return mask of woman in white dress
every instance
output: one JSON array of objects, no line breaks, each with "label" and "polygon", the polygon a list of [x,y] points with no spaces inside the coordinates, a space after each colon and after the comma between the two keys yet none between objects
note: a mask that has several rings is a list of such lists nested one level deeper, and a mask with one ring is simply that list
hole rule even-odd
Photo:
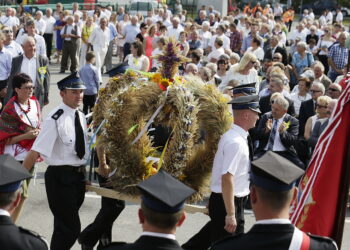
[{"label": "woman in white dress", "polygon": [[246,52],[239,63],[235,65],[231,66],[231,67],[228,73],[227,82],[231,80],[235,80],[239,82],[239,85],[244,84],[255,83],[255,86],[258,91],[259,89],[260,81],[257,70],[253,67],[258,63],[257,57],[252,53],[248,52]]},{"label": "woman in white dress", "polygon": [[311,95],[309,94],[309,90],[311,86],[312,82],[308,79],[310,78],[302,77],[304,78],[300,78],[298,82],[298,90],[300,91],[295,92],[290,95],[290,98],[293,102],[295,110],[296,116],[299,116],[300,107],[302,102],[307,100],[311,99]]},{"label": "woman in white dress", "polygon": [[129,66],[129,68],[136,70],[143,71],[147,72],[149,69],[149,65],[150,63],[148,57],[145,55],[143,45],[141,42],[135,41],[137,42],[133,42],[131,46],[131,54],[130,54],[125,58],[125,62],[127,62]]}]

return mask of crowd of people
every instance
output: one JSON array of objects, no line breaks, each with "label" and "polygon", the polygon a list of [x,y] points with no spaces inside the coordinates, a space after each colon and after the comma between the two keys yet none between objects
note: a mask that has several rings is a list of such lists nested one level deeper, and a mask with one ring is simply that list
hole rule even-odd
[{"label": "crowd of people", "polygon": [[[148,11],[146,17],[139,14],[131,16],[121,6],[116,12],[111,7],[98,6],[93,10],[82,10],[77,2],[72,4],[72,10],[64,10],[62,4],[57,3],[55,10],[48,8],[44,14],[38,10],[34,17],[9,7],[0,19],[0,93],[2,113],[0,119],[0,154],[9,154],[31,171],[35,162],[44,160],[49,166],[45,176],[49,204],[55,220],[51,249],[70,249],[78,237],[84,249],[92,249],[99,239],[101,247],[111,242],[111,229],[113,222],[126,204],[112,202],[112,206],[119,206],[118,211],[111,214],[112,222],[107,233],[99,228],[100,235],[92,242],[90,237],[80,235],[80,224],[78,211],[84,196],[84,158],[87,154],[86,122],[83,116],[91,112],[96,102],[103,74],[123,73],[127,68],[147,72],[155,72],[161,67],[155,56],[161,54],[168,37],[175,37],[182,55],[190,60],[179,67],[179,74],[186,76],[196,76],[206,84],[213,85],[231,100],[234,125],[221,139],[214,162],[209,210],[211,220],[202,230],[183,245],[183,249],[206,249],[216,241],[225,236],[244,232],[244,209],[249,193],[253,190],[255,199],[252,204],[264,196],[266,185],[258,181],[254,183],[258,188],[249,189],[250,162],[274,151],[272,158],[280,157],[302,170],[306,169],[319,136],[328,124],[337,101],[346,85],[346,75],[348,71],[349,51],[348,47],[350,27],[345,27],[340,9],[335,16],[326,9],[318,19],[311,10],[306,10],[296,23],[292,7],[284,11],[279,4],[262,6],[245,6],[243,10],[236,8],[225,16],[210,6],[202,6],[195,18],[190,18],[181,5],[181,1],[177,1],[173,12],[165,5]],[[41,111],[49,102],[50,72],[55,64],[59,65],[59,73],[64,74],[68,69],[71,74],[58,83],[63,103],[51,112],[42,123]],[[12,219],[17,220],[26,197],[29,180],[23,183],[22,201],[11,209]],[[106,156],[98,153],[100,164],[107,166]],[[108,167],[102,169],[102,177],[108,176]],[[76,111],[82,100],[84,113]],[[56,190],[58,186],[66,185],[67,189]],[[291,178],[291,183],[298,179],[299,175]],[[58,204],[57,197],[63,201]],[[283,205],[286,212],[287,202]]]}]

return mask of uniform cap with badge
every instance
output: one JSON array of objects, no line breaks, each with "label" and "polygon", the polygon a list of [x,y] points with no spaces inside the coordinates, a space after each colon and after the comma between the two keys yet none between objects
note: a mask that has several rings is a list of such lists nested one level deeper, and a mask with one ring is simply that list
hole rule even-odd
[{"label": "uniform cap with badge", "polygon": [[248,84],[244,84],[237,86],[233,88],[232,89],[232,93],[235,94],[239,94],[252,95],[256,95],[256,87],[255,89],[256,83],[250,83]]},{"label": "uniform cap with badge", "polygon": [[304,174],[304,170],[303,170],[290,161],[276,153],[271,151],[267,151],[263,156],[258,159],[253,161],[250,176],[250,180],[253,185],[257,186],[266,190],[278,192],[289,191],[295,186],[296,180],[300,178]]},{"label": "uniform cap with badge", "polygon": [[29,171],[25,168],[16,160],[10,155],[6,154],[2,155],[0,155],[0,193],[9,193],[14,192],[19,189],[21,185],[23,180],[31,178],[33,176],[28,172]]},{"label": "uniform cap with badge", "polygon": [[86,89],[86,87],[82,81],[81,80],[77,72],[74,72],[61,80],[58,82],[57,83],[59,90],[72,89]]},{"label": "uniform cap with badge", "polygon": [[179,211],[184,208],[185,200],[196,192],[193,189],[187,186],[173,177],[169,174],[162,170],[157,173],[146,180],[136,186],[142,191],[141,199],[144,205],[150,209],[157,212],[164,213],[175,213]]},{"label": "uniform cap with badge", "polygon": [[258,113],[262,113],[261,112],[259,108],[259,96],[255,95],[250,95],[252,96],[241,96],[233,99],[227,104],[232,104],[232,109],[235,110],[240,110],[249,109]]}]

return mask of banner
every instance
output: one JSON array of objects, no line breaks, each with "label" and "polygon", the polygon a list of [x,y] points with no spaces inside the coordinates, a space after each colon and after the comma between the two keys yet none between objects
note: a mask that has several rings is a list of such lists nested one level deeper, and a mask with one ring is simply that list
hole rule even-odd
[{"label": "banner", "polygon": [[291,222],[303,231],[318,235],[330,237],[334,239],[339,244],[341,243],[345,217],[346,204],[348,195],[350,175],[349,177],[350,139],[350,79],[338,101],[338,102],[328,125],[320,137],[317,144],[308,168],[299,185],[299,190],[298,202],[291,216]]}]

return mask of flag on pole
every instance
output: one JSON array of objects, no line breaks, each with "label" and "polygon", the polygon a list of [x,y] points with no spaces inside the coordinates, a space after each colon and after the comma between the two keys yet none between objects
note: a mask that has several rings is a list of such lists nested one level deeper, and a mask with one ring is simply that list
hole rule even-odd
[{"label": "flag on pole", "polygon": [[291,222],[303,231],[318,235],[332,237],[340,246],[342,238],[345,216],[346,205],[349,187],[350,177],[350,85],[350,78],[340,97],[327,127],[320,136],[308,168],[299,185],[299,192],[298,201],[291,216]]}]

